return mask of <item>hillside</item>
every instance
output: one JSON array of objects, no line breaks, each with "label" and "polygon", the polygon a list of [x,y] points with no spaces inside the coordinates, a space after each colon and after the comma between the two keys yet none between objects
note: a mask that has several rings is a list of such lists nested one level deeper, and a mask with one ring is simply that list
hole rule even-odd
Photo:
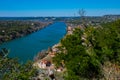
[{"label": "hillside", "polygon": [[68,69],[66,71],[64,74],[64,79],[67,80],[73,80],[94,79],[112,80],[116,80],[120,79],[120,58],[120,20],[117,20],[117,21],[101,24],[101,27],[93,26],[87,26],[84,30],[78,27],[79,28],[75,28],[75,29],[71,35],[67,35],[64,39],[61,40],[62,47],[61,45],[59,48],[61,51],[57,53],[53,60],[56,65],[57,66],[61,66],[61,65]]},{"label": "hillside", "polygon": [[27,21],[22,20],[18,21],[20,20],[1,20],[0,23],[0,43],[2,43],[6,41],[12,40],[17,38],[20,37],[27,35],[31,33],[39,30],[46,27],[47,25],[51,24],[51,22],[47,22],[33,21],[29,21],[25,20]]}]

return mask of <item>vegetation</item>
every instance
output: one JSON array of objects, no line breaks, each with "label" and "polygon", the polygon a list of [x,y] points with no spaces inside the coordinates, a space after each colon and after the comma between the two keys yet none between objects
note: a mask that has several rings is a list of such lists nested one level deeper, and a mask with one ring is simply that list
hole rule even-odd
[{"label": "vegetation", "polygon": [[27,35],[40,29],[43,28],[49,24],[50,24],[50,22],[46,22],[34,21],[26,21],[22,20],[20,21],[16,20],[12,20],[8,21],[10,20],[6,21],[7,20],[3,21],[5,20],[1,21],[0,22],[0,43],[10,40],[20,37]]},{"label": "vegetation", "polygon": [[80,14],[80,18],[82,21],[82,23],[85,27],[85,19],[86,11],[83,9],[82,9],[78,11],[79,16]]},{"label": "vegetation", "polygon": [[[101,26],[94,27],[90,25],[89,27],[87,24],[87,27],[83,29],[85,30],[79,28],[75,28],[72,35],[66,35],[66,37],[61,40],[62,47],[61,45],[59,48],[60,50],[53,59],[53,61],[57,67],[61,66],[65,68],[66,68],[66,72],[64,74],[64,79],[67,80],[79,80],[90,79],[90,80],[94,79],[98,79],[108,80],[112,78],[110,77],[114,78],[111,80],[116,80],[119,78],[120,72],[120,20],[117,20],[117,21],[106,23],[101,24]],[[39,71],[32,67],[33,63],[34,62],[28,61],[27,63],[23,64],[21,64],[19,63],[17,58],[9,58],[8,56],[9,52],[10,51],[5,48],[2,48],[0,52],[0,79],[3,80],[30,80],[37,76]],[[33,27],[30,27],[30,25],[26,25],[17,29],[18,25],[20,25],[25,24],[20,22],[18,22],[17,26],[15,22],[11,23],[7,22],[9,23],[6,25],[7,24],[0,24],[1,28],[0,26],[1,33],[0,31],[0,40],[8,39],[9,37],[6,38],[6,36],[14,35],[13,33],[17,34],[17,36],[19,32],[20,34],[24,33],[24,30],[29,32]],[[35,60],[42,59],[46,55],[49,53],[45,51],[43,51],[35,57]],[[8,25],[12,24],[10,23],[14,24],[16,26],[6,26]],[[40,25],[38,25],[34,23],[34,25],[38,26]],[[38,29],[36,26],[36,30]],[[2,37],[5,36],[5,38]],[[22,30],[23,32],[20,31]]]},{"label": "vegetation", "polygon": [[[73,33],[72,35],[67,35],[66,38],[62,39],[61,42],[62,45],[61,48],[66,49],[66,50],[56,54],[56,55],[53,60],[56,65],[56,66],[60,66],[64,61],[65,66],[67,69],[67,73],[65,76],[65,80],[73,80],[90,79],[108,79],[104,74],[103,67],[107,65],[105,64],[109,61],[111,66],[112,64],[119,65],[116,67],[120,68],[120,67],[117,67],[120,65],[120,20],[118,20],[116,21],[105,24],[101,24],[102,27],[97,27],[89,26],[84,29],[86,30],[81,30],[80,28],[76,28]],[[116,75],[112,75],[112,77],[116,79],[117,77]]]},{"label": "vegetation", "polygon": [[17,58],[10,58],[7,56],[5,55],[7,55],[9,51],[8,50],[4,48],[4,49],[1,50],[0,55],[0,79],[3,80],[32,80],[32,78],[37,76],[37,71],[32,65],[34,64],[30,61],[26,62],[28,63],[22,64],[19,63]]}]

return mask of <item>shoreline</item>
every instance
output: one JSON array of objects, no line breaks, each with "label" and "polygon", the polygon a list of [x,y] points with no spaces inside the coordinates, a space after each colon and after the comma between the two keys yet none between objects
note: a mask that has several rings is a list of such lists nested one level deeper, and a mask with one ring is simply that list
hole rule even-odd
[{"label": "shoreline", "polygon": [[[55,23],[51,25],[47,27],[46,27],[43,29],[33,33],[27,36],[20,38],[10,41],[3,43],[0,47],[3,48],[5,47],[6,48],[10,50],[10,52],[9,57],[13,58],[14,57],[19,57],[20,60],[19,61],[24,63],[25,62],[28,60],[34,61],[34,58],[40,51],[45,50],[46,50],[50,47],[51,47],[55,44],[59,42],[61,38],[62,39],[65,36],[66,32],[66,27],[65,23],[61,22],[53,22]],[[22,56],[24,55],[20,53],[25,53],[25,56]],[[61,27],[56,27],[56,26],[60,26]],[[57,35],[60,34],[59,36]],[[52,32],[54,33],[51,33]],[[12,45],[13,44],[15,45]],[[22,49],[24,50],[21,50]]]},{"label": "shoreline", "polygon": [[[54,23],[52,22],[37,22],[39,25],[38,26],[34,26],[34,25],[36,22],[30,22],[32,26],[33,27],[28,26],[31,27],[24,30],[16,31],[15,33],[11,32],[8,32],[11,34],[4,35],[0,35],[0,45],[6,42],[19,38],[26,36],[38,31],[43,29],[52,24]],[[2,29],[3,33],[5,33],[4,29],[3,31]],[[22,21],[21,20],[21,22],[22,22]]]},{"label": "shoreline", "polygon": [[[52,46],[51,51],[49,50],[47,50],[48,54],[44,57],[43,58],[36,61],[34,61],[33,66],[34,67],[39,70],[43,72],[41,73],[39,73],[38,78],[40,79],[44,79],[46,76],[49,80],[50,78],[53,79],[49,76],[53,75],[55,80],[58,79],[56,80],[60,79],[57,77],[63,78],[57,75],[59,75],[64,76],[60,74],[63,74],[66,70],[66,68],[61,67],[61,66],[57,68],[54,63],[53,64],[52,58],[55,57],[56,53],[57,53],[58,49],[57,47],[61,46],[61,43],[60,42]],[[43,75],[44,75],[44,77],[40,76]],[[61,80],[63,80],[62,78]]]},{"label": "shoreline", "polygon": [[[53,61],[52,62],[52,58],[54,58],[58,52],[60,52],[59,48],[57,47],[62,46],[60,42],[59,40],[59,42],[51,47],[51,50],[47,49],[47,53],[49,54],[45,55],[45,57],[43,57],[43,58],[36,61],[34,61],[33,66],[40,70],[43,70],[47,72],[48,74],[46,75],[50,75],[49,72],[52,71],[52,75],[54,75],[55,79],[58,78],[58,79],[61,78],[61,80],[63,80],[63,76],[65,71],[66,71],[66,68],[64,67],[64,63],[63,61],[62,66],[56,67]],[[61,39],[63,39],[68,35],[72,35],[74,29],[70,26],[67,25],[66,32],[65,36]],[[39,77],[41,80],[41,76],[39,76],[43,73],[39,74],[38,78]],[[50,65],[49,66],[46,64],[50,63]],[[50,79],[50,76],[46,76],[49,77]],[[39,52],[38,54],[40,54]],[[46,74],[45,72],[44,74]],[[59,75],[61,76],[58,76]]]},{"label": "shoreline", "polygon": [[[59,51],[58,47],[61,46],[60,40],[58,43],[54,44],[51,48],[51,50],[49,50],[49,48],[45,51],[49,54],[45,55],[45,57],[43,57],[43,58],[36,61],[35,62],[35,63],[41,61],[45,59],[49,56],[51,56],[52,59],[58,51],[59,53]],[[72,35],[73,32],[75,27],[70,27],[72,26],[67,25],[66,29],[66,33],[62,39],[63,39],[68,35]],[[40,53],[41,52],[37,53],[40,54]]]}]

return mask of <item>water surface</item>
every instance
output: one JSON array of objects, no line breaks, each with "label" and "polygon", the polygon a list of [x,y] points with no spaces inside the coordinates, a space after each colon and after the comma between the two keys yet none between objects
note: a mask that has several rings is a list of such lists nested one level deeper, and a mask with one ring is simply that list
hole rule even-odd
[{"label": "water surface", "polygon": [[66,27],[65,23],[61,22],[55,22],[54,24],[50,25],[47,27],[43,29],[29,35],[24,37],[20,38],[7,42],[4,43],[0,45],[0,48],[6,48],[10,49],[10,52],[9,57],[18,57],[21,62],[26,62],[28,60],[33,60],[33,58],[36,54],[42,50],[47,49],[47,48],[52,46],[60,41],[64,36],[66,32]]}]

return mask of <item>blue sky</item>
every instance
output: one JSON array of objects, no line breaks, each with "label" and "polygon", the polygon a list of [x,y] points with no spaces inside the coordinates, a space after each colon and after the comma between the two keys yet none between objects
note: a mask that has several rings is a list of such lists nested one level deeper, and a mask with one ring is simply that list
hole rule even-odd
[{"label": "blue sky", "polygon": [[26,16],[74,16],[74,13],[77,17],[78,13],[77,15],[78,10],[83,8],[84,9],[86,10],[86,15],[93,16],[97,16],[101,15],[99,16],[106,14],[120,14],[120,0],[0,0],[0,16],[6,16],[4,17],[9,16],[9,17]]}]

